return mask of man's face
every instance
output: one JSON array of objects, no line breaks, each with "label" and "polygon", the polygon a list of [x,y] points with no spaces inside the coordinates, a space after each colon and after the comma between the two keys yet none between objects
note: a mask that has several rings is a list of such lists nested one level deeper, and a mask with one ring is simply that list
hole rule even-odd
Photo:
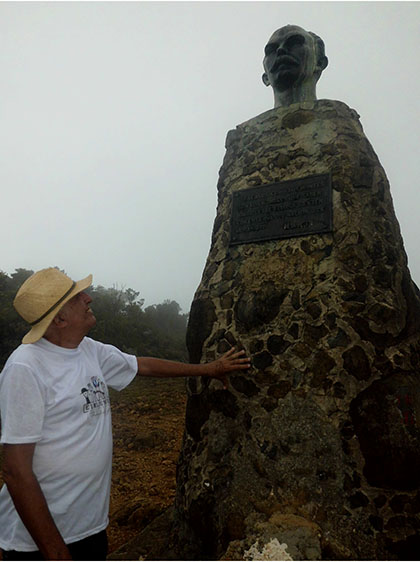
[{"label": "man's face", "polygon": [[307,78],[312,76],[315,68],[316,54],[316,50],[313,37],[307,32],[301,28],[296,26],[286,26],[273,33],[265,48],[265,55],[263,63],[265,72],[263,76],[263,80],[266,85],[270,84],[275,89],[282,91],[286,90],[301,83]]},{"label": "man's face", "polygon": [[73,329],[76,332],[85,335],[96,325],[96,319],[89,305],[92,301],[92,298],[84,291],[77,294],[63,306],[59,313],[67,322],[69,327]]}]

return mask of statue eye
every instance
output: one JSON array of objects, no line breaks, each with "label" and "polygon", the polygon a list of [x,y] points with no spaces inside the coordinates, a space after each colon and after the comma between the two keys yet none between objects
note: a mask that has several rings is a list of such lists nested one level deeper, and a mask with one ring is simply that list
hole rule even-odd
[{"label": "statue eye", "polygon": [[301,35],[292,35],[287,39],[286,44],[287,48],[291,48],[296,46],[300,46],[304,44],[305,42],[305,38]]},{"label": "statue eye", "polygon": [[265,55],[267,56],[273,53],[277,50],[277,44],[275,43],[268,43],[265,48]]}]

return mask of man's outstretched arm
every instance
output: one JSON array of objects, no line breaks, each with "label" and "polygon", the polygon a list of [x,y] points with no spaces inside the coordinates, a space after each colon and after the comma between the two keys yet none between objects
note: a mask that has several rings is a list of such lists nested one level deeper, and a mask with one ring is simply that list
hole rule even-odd
[{"label": "man's outstretched arm", "polygon": [[3,474],[4,480],[19,515],[22,521],[46,560],[71,560],[70,554],[54,522],[37,479],[32,470],[32,460],[36,443],[26,444],[3,444]]},{"label": "man's outstretched arm", "polygon": [[227,375],[234,371],[247,369],[251,366],[250,359],[244,356],[246,351],[235,352],[234,347],[219,358],[208,363],[200,364],[190,364],[149,357],[137,357],[139,376],[166,377],[190,377],[201,376],[215,378],[221,380],[225,388],[227,388]]}]

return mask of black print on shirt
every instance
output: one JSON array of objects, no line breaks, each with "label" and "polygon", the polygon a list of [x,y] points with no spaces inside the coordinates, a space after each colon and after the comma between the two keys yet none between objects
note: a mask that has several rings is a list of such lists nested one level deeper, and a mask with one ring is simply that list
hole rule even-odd
[{"label": "black print on shirt", "polygon": [[87,413],[91,416],[105,413],[109,407],[109,399],[107,389],[105,384],[102,380],[95,376],[93,376],[88,384],[81,389],[81,393],[84,397],[86,402],[83,406],[83,412]]}]

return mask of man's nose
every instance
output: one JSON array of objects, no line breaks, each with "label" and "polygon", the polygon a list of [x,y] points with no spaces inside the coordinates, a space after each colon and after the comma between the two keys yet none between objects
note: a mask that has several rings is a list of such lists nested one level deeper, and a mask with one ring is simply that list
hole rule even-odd
[{"label": "man's nose", "polygon": [[82,294],[83,301],[87,304],[90,304],[88,303],[92,302],[92,297],[87,293],[83,291]]}]

